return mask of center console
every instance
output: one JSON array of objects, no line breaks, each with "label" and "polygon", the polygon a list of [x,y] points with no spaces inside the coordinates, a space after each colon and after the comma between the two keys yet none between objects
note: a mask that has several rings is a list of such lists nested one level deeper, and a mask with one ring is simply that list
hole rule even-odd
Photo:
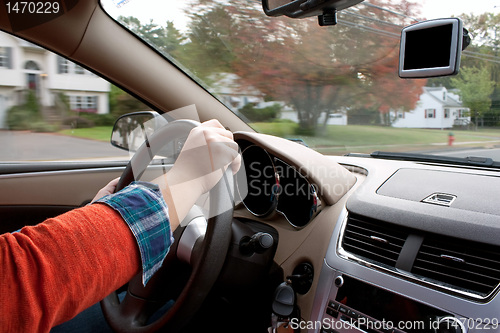
[{"label": "center console", "polygon": [[497,200],[500,181],[497,171],[467,168],[461,169],[435,165],[416,164],[398,161],[369,161],[367,178],[348,199],[342,213],[337,218],[321,270],[309,321],[301,323],[302,332],[316,333],[353,332],[395,332],[450,333],[500,332],[500,207]]},{"label": "center console", "polygon": [[347,332],[420,332],[424,333],[447,332],[465,332],[465,326],[455,315],[370,284],[339,272],[335,276],[322,319],[321,332],[328,333],[349,331]]},{"label": "center console", "polygon": [[389,266],[381,263],[375,264],[366,259],[360,260],[353,256],[345,256],[342,246],[345,227],[349,214],[346,209],[341,215],[334,231],[320,275],[311,320],[295,325],[303,332],[322,333],[364,332],[368,333],[407,332],[438,333],[485,332],[500,332],[500,301],[495,292],[484,298],[467,297],[467,293],[458,293],[444,285],[439,287],[436,281],[429,281],[422,277],[397,268],[389,269]]}]

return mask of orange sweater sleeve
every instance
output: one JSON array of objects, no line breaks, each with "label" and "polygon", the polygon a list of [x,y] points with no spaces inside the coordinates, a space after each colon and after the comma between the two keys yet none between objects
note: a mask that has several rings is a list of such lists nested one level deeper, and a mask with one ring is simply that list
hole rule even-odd
[{"label": "orange sweater sleeve", "polygon": [[83,310],[99,301],[131,279],[140,269],[141,264],[139,250],[134,236],[119,214],[106,205],[92,205],[71,211],[58,217],[50,219],[36,226],[23,228],[19,233],[0,235],[0,265],[2,272],[0,280],[0,331],[5,332],[48,332],[52,327],[70,319]]}]

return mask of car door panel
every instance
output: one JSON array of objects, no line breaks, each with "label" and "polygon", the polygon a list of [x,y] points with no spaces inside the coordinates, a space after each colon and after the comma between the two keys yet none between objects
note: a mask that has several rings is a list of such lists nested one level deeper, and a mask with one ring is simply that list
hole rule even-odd
[{"label": "car door panel", "polygon": [[2,174],[0,176],[0,226],[0,232],[10,232],[18,229],[26,225],[31,225],[41,222],[49,217],[57,215],[86,204],[90,202],[97,192],[101,188],[111,180],[119,176],[125,167],[108,167],[104,168],[75,169],[52,171],[36,171]]},{"label": "car door panel", "polygon": [[[74,164],[65,168],[61,164],[53,165],[38,164],[40,165],[27,164],[15,167],[11,165],[9,171],[5,165],[0,177],[0,233],[11,232],[19,229],[26,225],[32,225],[41,222],[47,218],[58,215],[75,208],[83,206],[89,203],[100,189],[113,179],[119,177],[125,169],[125,162],[112,162],[110,163],[88,163],[80,165]],[[169,169],[172,165],[157,165],[149,168],[141,178],[146,181],[154,179]]]}]

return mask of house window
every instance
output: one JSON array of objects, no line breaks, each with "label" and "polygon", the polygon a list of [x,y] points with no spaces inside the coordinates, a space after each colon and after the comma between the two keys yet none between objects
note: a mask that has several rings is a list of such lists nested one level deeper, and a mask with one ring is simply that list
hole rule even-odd
[{"label": "house window", "polygon": [[468,110],[466,109],[458,109],[458,118],[463,118],[468,117]]},{"label": "house window", "polygon": [[76,64],[75,65],[75,74],[85,74],[85,72],[84,68]]},{"label": "house window", "polygon": [[450,118],[450,109],[445,108],[444,111],[444,118]]},{"label": "house window", "polygon": [[65,74],[69,73],[69,61],[66,59],[59,56],[58,57],[58,74]]},{"label": "house window", "polygon": [[76,96],[75,99],[76,97],[75,107],[78,111],[79,110],[83,109],[82,97],[80,96]]},{"label": "house window", "polygon": [[97,112],[97,96],[87,96],[86,99],[86,110],[89,112]]},{"label": "house window", "polygon": [[435,118],[436,116],[436,109],[426,109],[425,112],[425,118]]},{"label": "house window", "polygon": [[3,68],[12,69],[12,60],[11,62],[12,54],[12,48],[8,47],[0,47],[0,68]]},{"label": "house window", "polygon": [[98,111],[97,109],[97,105],[98,97],[96,96],[78,96],[72,95],[74,96],[70,96],[70,106],[73,111],[84,112],[90,112],[94,113]]}]

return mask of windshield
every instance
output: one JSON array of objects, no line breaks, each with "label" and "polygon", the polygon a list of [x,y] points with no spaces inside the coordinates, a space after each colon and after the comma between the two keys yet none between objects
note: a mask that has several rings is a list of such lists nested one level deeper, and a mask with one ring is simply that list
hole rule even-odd
[{"label": "windshield", "polygon": [[[482,156],[500,160],[500,89],[500,66],[498,30],[500,15],[495,1],[480,1],[471,6],[470,1],[406,1],[370,0],[339,12],[337,26],[319,27],[317,18],[297,19],[265,16],[260,1],[211,1],[201,0],[185,1],[105,0],[102,5],[109,14],[157,49],[258,131],[286,138],[303,140],[308,146],[324,154],[369,153],[376,151],[426,153],[453,157]],[[422,20],[459,16],[472,36],[472,44],[462,53],[460,73],[456,76],[428,79],[402,79],[398,77],[399,40],[402,28]]]}]

